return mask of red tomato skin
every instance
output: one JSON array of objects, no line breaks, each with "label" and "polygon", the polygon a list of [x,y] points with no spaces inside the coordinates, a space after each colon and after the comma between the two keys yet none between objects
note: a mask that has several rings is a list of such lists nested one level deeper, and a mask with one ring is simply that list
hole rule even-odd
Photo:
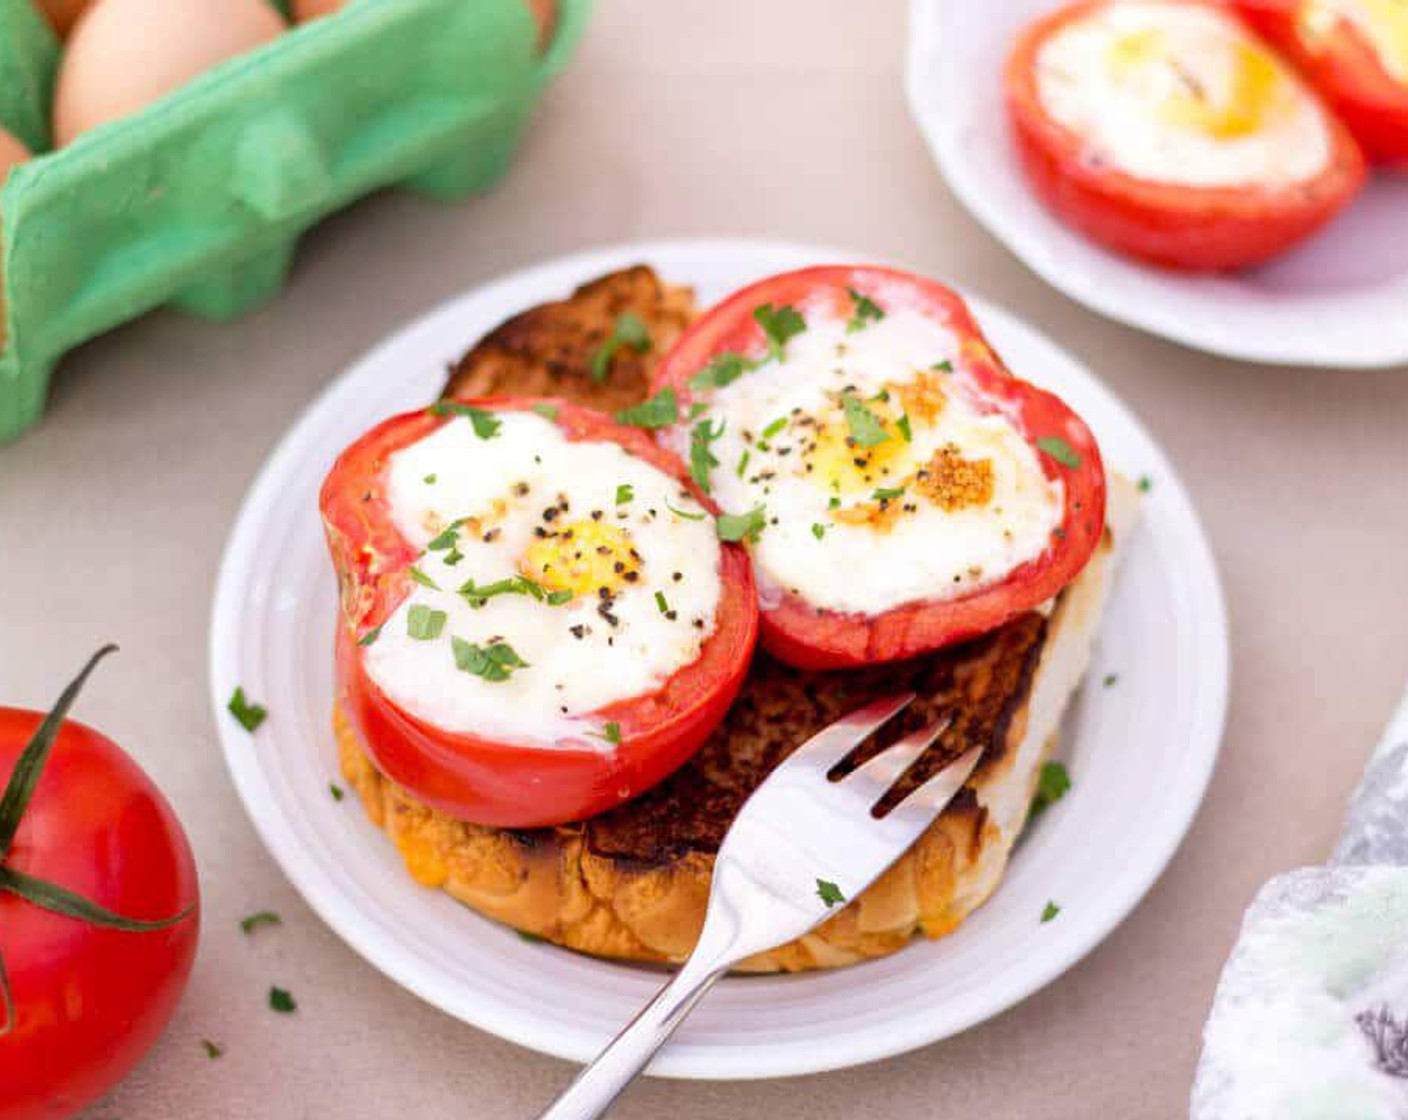
[{"label": "red tomato skin", "polygon": [[690,401],[689,378],[719,352],[755,353],[762,348],[763,334],[752,318],[752,310],[763,303],[802,304],[825,298],[840,308],[850,308],[850,288],[872,295],[887,287],[899,284],[961,339],[960,371],[992,399],[1017,412],[1030,442],[1049,436],[1064,439],[1081,458],[1082,466],[1074,470],[1039,452],[1046,476],[1062,480],[1067,495],[1063,532],[1040,557],[1016,569],[999,583],[950,599],[916,602],[873,616],[819,610],[786,592],[760,613],[760,645],[779,660],[805,670],[845,669],[915,657],[988,632],[1052,597],[1081,571],[1103,534],[1106,487],[1099,447],[1086,424],[1057,397],[1014,377],[987,342],[963,299],[941,283],[898,270],[875,266],[817,266],[775,276],[737,292],[704,315],[681,336],[657,369],[652,388],[675,387],[684,408]]},{"label": "red tomato skin", "polygon": [[1349,203],[1367,178],[1364,157],[1346,128],[1326,110],[1332,150],[1322,173],[1307,182],[1277,189],[1253,184],[1234,187],[1195,187],[1137,178],[1085,159],[1083,139],[1045,113],[1038,95],[1035,64],[1037,53],[1049,35],[1101,6],[1104,0],[1085,0],[1059,10],[1032,25],[1021,35],[1008,60],[1005,75],[1006,109],[1023,171],[1037,196],[1052,213],[1097,242],[1136,259],[1168,268],[1193,271],[1226,271],[1252,267],[1272,259],[1315,233]]},{"label": "red tomato skin", "polygon": [[1340,19],[1332,32],[1322,38],[1303,32],[1299,16],[1306,6],[1302,0],[1232,0],[1232,5],[1249,25],[1293,62],[1338,115],[1372,161],[1408,170],[1408,87],[1388,72],[1371,43],[1352,24]]},{"label": "red tomato skin", "polygon": [[[6,862],[10,868],[51,881],[132,919],[161,920],[193,907],[185,920],[157,932],[133,933],[99,928],[42,910],[8,893],[0,894],[0,945],[17,1007],[16,1030],[0,1039],[0,1120],[54,1120],[72,1115],[113,1088],[138,1063],[164,1031],[183,993],[195,955],[199,932],[199,894],[195,863],[183,830],[165,798],[135,762],[106,737],[75,720],[64,723]],[[26,743],[43,718],[42,713],[0,707],[0,780],[6,780]]]},{"label": "red tomato skin", "polygon": [[[367,507],[384,508],[384,465],[389,453],[427,435],[445,421],[423,412],[399,416],[374,429],[345,452],[324,485],[322,504],[331,549],[342,580],[343,610],[336,629],[339,699],[362,744],[385,775],[432,806],[459,819],[497,827],[536,828],[582,820],[623,803],[661,781],[691,757],[722,720],[744,680],[758,633],[757,599],[751,565],[743,548],[725,543],[720,554],[721,598],[716,611],[716,628],[695,662],[674,674],[653,694],[612,704],[592,714],[592,720],[618,723],[623,741],[613,746],[597,740],[539,748],[446,732],[413,716],[385,695],[366,673],[357,639],[392,614],[409,589],[404,570],[418,555],[387,519]],[[557,426],[573,439],[613,439],[634,455],[679,480],[712,514],[716,508],[697,488],[677,459],[639,429],[624,427],[595,412],[559,401],[494,398],[463,402],[494,411],[523,410],[544,402],[558,408]]]}]

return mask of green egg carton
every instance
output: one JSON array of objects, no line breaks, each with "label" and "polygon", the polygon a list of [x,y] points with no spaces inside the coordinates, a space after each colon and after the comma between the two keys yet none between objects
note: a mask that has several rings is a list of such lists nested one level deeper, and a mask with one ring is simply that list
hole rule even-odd
[{"label": "green egg carton", "polygon": [[[329,213],[378,188],[396,184],[445,200],[487,189],[505,172],[543,86],[568,61],[588,17],[591,0],[561,0],[553,41],[539,54],[536,28],[523,0],[355,0],[341,13],[300,26],[259,49],[225,63],[137,114],[95,129],[64,148],[16,167],[0,193],[0,217],[5,329],[0,351],[0,444],[14,439],[42,415],[51,371],[64,352],[106,330],[166,303],[215,320],[236,316],[278,292],[300,234]],[[49,107],[62,48],[31,0],[0,0],[0,124],[38,153],[50,147]]]}]

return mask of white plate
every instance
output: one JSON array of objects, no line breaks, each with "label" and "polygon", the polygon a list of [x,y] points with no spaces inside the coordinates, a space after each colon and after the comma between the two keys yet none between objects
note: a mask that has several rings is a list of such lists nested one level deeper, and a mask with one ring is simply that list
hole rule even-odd
[{"label": "white plate", "polygon": [[1190,275],[1144,266],[1106,251],[1054,219],[1029,191],[1008,133],[1001,78],[1007,52],[1019,29],[1058,4],[1058,0],[912,0],[907,85],[911,109],[953,191],[974,216],[1044,280],[1074,299],[1111,318],[1199,349],[1241,359],[1267,363],[1366,368],[1408,363],[1408,236],[1403,235],[1408,207],[1408,176],[1376,175],[1351,206],[1315,238],[1262,269],[1229,276]]},{"label": "white plate", "polygon": [[[704,304],[763,275],[810,263],[857,257],[777,244],[714,241],[640,244],[597,251],[532,268],[454,299],[378,347],[337,380],[295,424],[258,477],[233,530],[219,577],[211,630],[211,692],[229,769],[251,817],[273,855],[309,903],[347,942],[397,982],[456,1017],[526,1046],[573,1059],[589,1058],[632,1016],[660,984],[659,974],[530,943],[409,879],[389,841],[366,821],[354,797],[336,804],[327,793],[338,768],[329,723],[335,585],[322,540],[315,496],[337,451],[374,422],[435,399],[448,361],[505,318],[613,268],[645,261],[673,281],[694,284]],[[997,307],[974,299],[974,310],[991,340],[1018,373],[1058,390],[1091,423],[1111,464],[1154,480],[1142,528],[1133,540],[1110,607],[1094,673],[1119,672],[1117,687],[1090,689],[1074,706],[1064,747],[1075,787],[1021,845],[1002,889],[953,936],[852,968],[811,975],[725,979],[652,1067],[654,1073],[682,1077],[749,1078],[799,1074],[869,1061],[943,1038],[1003,1010],[1056,977],[1111,931],[1158,876],[1191,822],[1214,764],[1223,724],[1227,684],[1227,634],[1223,602],[1210,552],[1188,499],[1166,458],[1135,419],[1094,377],[1053,344]],[[253,743],[223,709],[236,684],[271,711]],[[1038,920],[1047,899],[1060,900],[1061,916],[1045,926]]]}]

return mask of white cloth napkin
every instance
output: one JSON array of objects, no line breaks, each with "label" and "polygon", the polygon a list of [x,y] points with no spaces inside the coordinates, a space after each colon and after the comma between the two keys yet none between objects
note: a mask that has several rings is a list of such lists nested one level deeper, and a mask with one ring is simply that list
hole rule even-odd
[{"label": "white cloth napkin", "polygon": [[1220,978],[1190,1099],[1192,1120],[1405,1120],[1408,1116],[1408,697],[1406,693],[1368,765],[1349,808],[1343,830],[1329,866],[1296,870],[1273,879],[1260,891],[1244,918],[1239,940]]}]

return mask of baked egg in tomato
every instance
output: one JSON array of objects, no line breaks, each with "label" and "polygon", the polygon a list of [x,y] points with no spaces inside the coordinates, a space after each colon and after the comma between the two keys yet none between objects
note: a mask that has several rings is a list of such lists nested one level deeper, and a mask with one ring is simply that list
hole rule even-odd
[{"label": "baked egg in tomato", "polygon": [[1006,76],[1008,110],[1023,167],[1038,196],[1059,217],[1096,240],[1129,255],[1171,267],[1218,270],[1257,265],[1312,234],[1344,206],[1363,184],[1365,163],[1356,143],[1311,87],[1228,8],[1206,0],[1088,0],[1057,11],[1024,32],[1009,59]]},{"label": "baked egg in tomato", "polygon": [[677,395],[683,421],[662,435],[724,512],[720,530],[749,541],[760,598],[762,643],[776,657],[803,668],[835,668],[904,659],[980,634],[1050,599],[1083,568],[1103,528],[1105,486],[1099,451],[1089,430],[1059,399],[1011,376],[983,338],[962,299],[938,283],[884,268],[821,267],[780,275],[739,292],[703,316],[678,341],[657,370],[657,390]]},{"label": "baked egg in tomato", "polygon": [[1399,0],[1234,0],[1233,6],[1256,30],[1293,60],[1348,127],[1370,158],[1402,167],[1408,164],[1408,5]]},{"label": "baked egg in tomato", "polygon": [[382,423],[343,452],[323,485],[321,507],[342,596],[338,641],[339,703],[382,773],[427,803],[463,819],[496,826],[533,827],[584,819],[638,794],[683,764],[720,720],[743,680],[757,632],[756,594],[746,553],[720,538],[713,508],[676,461],[643,432],[566,403],[515,399],[448,402]]}]

